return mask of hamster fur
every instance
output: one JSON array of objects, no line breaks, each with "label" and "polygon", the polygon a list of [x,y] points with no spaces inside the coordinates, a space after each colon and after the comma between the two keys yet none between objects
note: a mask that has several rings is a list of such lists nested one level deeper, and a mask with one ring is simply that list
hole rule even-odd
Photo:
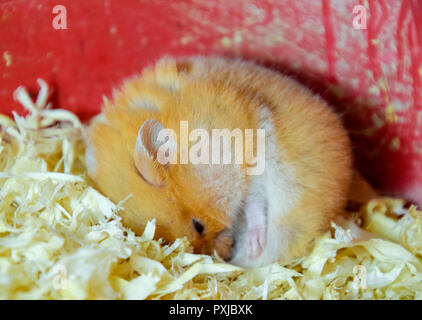
[{"label": "hamster fur", "polygon": [[[126,80],[120,89],[114,92],[112,101],[106,101],[103,110],[106,120],[93,123],[90,128],[86,154],[88,172],[102,193],[117,203],[132,193],[124,205],[124,210],[120,212],[124,224],[141,235],[148,220],[156,219],[157,237],[170,241],[187,236],[197,253],[211,254],[215,251],[228,262],[245,267],[261,266],[277,261],[286,263],[307,253],[316,237],[328,230],[331,220],[344,209],[352,172],[351,148],[348,136],[339,118],[323,100],[295,81],[274,71],[246,61],[213,57],[197,57],[177,58],[166,57],[143,70],[142,74]],[[210,131],[215,128],[265,129],[265,169],[261,175],[247,175],[245,164],[176,164],[162,165],[157,160],[157,130],[168,128],[179,134],[180,121],[187,121],[190,130],[200,128]]]}]

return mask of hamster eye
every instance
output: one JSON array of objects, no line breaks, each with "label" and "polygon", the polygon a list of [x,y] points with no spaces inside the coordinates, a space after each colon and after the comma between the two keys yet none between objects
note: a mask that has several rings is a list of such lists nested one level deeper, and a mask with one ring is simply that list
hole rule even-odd
[{"label": "hamster eye", "polygon": [[203,234],[204,230],[205,229],[203,225],[199,220],[195,219],[193,219],[193,225],[196,231],[201,235]]}]

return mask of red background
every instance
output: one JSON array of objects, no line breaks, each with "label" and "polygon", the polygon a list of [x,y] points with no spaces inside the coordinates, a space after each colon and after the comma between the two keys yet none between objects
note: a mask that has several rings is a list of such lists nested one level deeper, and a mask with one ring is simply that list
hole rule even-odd
[{"label": "red background", "polygon": [[[0,2],[0,112],[11,115],[11,110],[24,111],[13,99],[13,90],[20,85],[25,85],[34,95],[38,90],[36,78],[46,79],[54,90],[51,99],[55,106],[70,109],[86,120],[99,111],[103,95],[109,95],[113,87],[119,85],[123,78],[140,72],[144,66],[164,55],[215,54],[244,57],[262,62],[271,67],[293,75],[329,100],[343,115],[355,146],[357,163],[366,177],[389,194],[396,195],[422,202],[422,142],[421,138],[422,110],[422,1],[414,0],[304,0],[300,1],[274,0],[251,1],[241,0],[175,0],[171,1],[115,0],[64,0],[59,2],[47,0],[4,1]],[[53,9],[55,5],[65,5],[67,15],[67,29],[56,30],[52,24],[54,18]],[[355,30],[352,23],[355,16],[352,9],[357,5],[365,5],[367,13],[367,29]]]}]

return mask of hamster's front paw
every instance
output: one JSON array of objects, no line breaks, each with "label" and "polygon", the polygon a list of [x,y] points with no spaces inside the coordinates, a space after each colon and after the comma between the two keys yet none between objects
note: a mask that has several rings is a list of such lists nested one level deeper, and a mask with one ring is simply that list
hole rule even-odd
[{"label": "hamster's front paw", "polygon": [[266,232],[265,227],[261,226],[263,227],[252,227],[252,229],[248,229],[246,233],[248,247],[247,251],[249,259],[254,259],[260,256],[264,247],[265,247],[266,243]]}]

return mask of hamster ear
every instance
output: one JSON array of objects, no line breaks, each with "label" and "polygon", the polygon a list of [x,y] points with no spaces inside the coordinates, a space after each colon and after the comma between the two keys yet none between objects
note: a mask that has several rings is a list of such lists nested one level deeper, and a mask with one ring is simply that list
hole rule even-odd
[{"label": "hamster ear", "polygon": [[[165,176],[169,163],[175,163],[175,159],[177,159],[177,147],[175,135],[172,131],[167,129],[158,121],[154,119],[149,119],[143,123],[138,132],[134,153],[134,162],[138,171],[149,184],[158,187],[165,187]],[[165,155],[167,151],[168,156]]]}]

